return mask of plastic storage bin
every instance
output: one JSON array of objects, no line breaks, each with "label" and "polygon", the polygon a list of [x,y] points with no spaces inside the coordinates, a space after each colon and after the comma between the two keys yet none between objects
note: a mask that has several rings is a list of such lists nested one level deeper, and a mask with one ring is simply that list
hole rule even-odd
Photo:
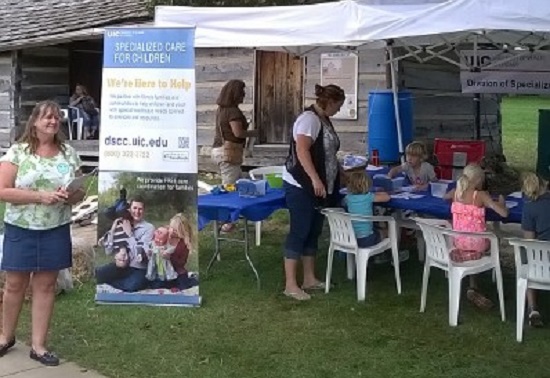
[{"label": "plastic storage bin", "polygon": [[265,180],[259,180],[241,179],[236,182],[236,189],[240,197],[257,197],[266,195],[267,181]]},{"label": "plastic storage bin", "polygon": [[283,187],[283,183],[282,174],[278,173],[271,173],[265,175],[265,178],[270,188],[277,189],[281,188]]}]

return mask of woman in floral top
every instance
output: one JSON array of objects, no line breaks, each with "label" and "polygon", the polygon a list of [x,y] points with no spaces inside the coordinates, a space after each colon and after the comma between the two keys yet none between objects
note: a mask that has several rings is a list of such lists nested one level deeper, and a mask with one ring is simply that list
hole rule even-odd
[{"label": "woman in floral top", "polygon": [[84,191],[69,192],[63,188],[79,173],[80,159],[72,147],[64,143],[60,128],[60,108],[55,102],[45,101],[37,104],[33,110],[21,139],[11,147],[0,160],[0,201],[5,202],[6,206],[4,218],[5,230],[2,259],[0,269],[7,272],[3,301],[3,328],[0,337],[0,358],[15,344],[15,331],[26,290],[32,274],[32,346],[30,358],[49,366],[59,365],[59,359],[46,349],[46,339],[54,303],[55,289],[58,271],[72,266],[72,250],[70,229],[71,217],[71,206],[84,198]]}]

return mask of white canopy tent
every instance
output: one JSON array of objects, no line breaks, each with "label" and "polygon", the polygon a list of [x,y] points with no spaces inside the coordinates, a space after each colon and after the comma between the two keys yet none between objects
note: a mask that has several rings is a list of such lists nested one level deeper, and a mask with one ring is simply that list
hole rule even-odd
[{"label": "white canopy tent", "polygon": [[[503,51],[519,48],[525,55],[550,46],[550,8],[548,0],[522,0],[519,5],[517,0],[342,0],[342,1],[311,5],[243,8],[185,7],[160,6],[155,9],[155,25],[161,27],[192,25],[196,26],[195,46],[200,48],[231,47],[251,48],[265,50],[283,50],[299,55],[315,52],[377,48],[388,48],[388,63],[391,67],[392,85],[400,152],[403,153],[398,103],[396,78],[394,62],[411,56],[421,63],[437,58],[465,69],[480,70],[475,54],[480,44],[488,44]],[[470,63],[461,58],[460,45],[473,45],[474,58]],[[403,47],[404,55],[394,56],[394,47]],[[456,60],[448,56],[450,51],[456,51]]]}]

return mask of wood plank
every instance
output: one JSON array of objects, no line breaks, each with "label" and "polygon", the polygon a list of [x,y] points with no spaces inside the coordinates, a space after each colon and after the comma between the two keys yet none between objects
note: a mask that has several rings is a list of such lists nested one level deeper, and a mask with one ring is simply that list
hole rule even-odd
[{"label": "wood plank", "polygon": [[458,71],[454,72],[448,72],[436,70],[428,70],[409,67],[405,66],[400,76],[400,82],[403,87],[410,89],[418,88],[429,89],[436,89],[446,91],[452,91],[461,92],[460,74]]},{"label": "wood plank", "polygon": [[[442,114],[452,115],[463,114],[473,114],[474,110],[474,102],[472,96],[425,96],[413,94],[413,106],[415,115]],[[488,98],[482,98],[481,105],[481,114],[490,114],[494,115],[500,113],[500,103],[494,99]]]},{"label": "wood plank", "polygon": [[48,99],[56,99],[63,100],[63,102],[67,102],[67,101],[70,96],[70,90],[68,85],[53,85],[49,86],[32,86],[32,89],[23,86],[24,89],[21,94],[21,103],[32,102],[37,102],[42,101]]},{"label": "wood plank", "polygon": [[9,111],[0,111],[0,128],[7,129],[11,129],[12,125],[12,121],[11,112]]},{"label": "wood plank", "polygon": [[61,71],[57,70],[53,72],[46,72],[39,70],[29,70],[27,66],[24,71],[22,81],[22,85],[28,88],[28,87],[46,85],[56,85],[61,84],[68,85],[67,78],[68,80],[68,71],[69,70],[65,69]]},{"label": "wood plank", "polygon": [[24,54],[31,56],[38,57],[46,57],[50,56],[65,57],[69,57],[69,52],[67,47],[53,46],[46,46],[42,47],[38,47],[25,49],[23,50]]},{"label": "wood plank", "polygon": [[197,67],[196,72],[196,80],[200,82],[217,81],[227,81],[231,79],[251,80],[254,70],[254,62],[252,58],[250,61],[240,63],[216,64],[207,66]]},{"label": "wood plank", "polygon": [[60,67],[68,65],[68,56],[41,56],[29,55],[26,50],[23,51],[21,63],[24,70],[26,66],[27,67]]},{"label": "wood plank", "polygon": [[195,60],[198,65],[205,64],[213,60],[229,61],[236,61],[248,59],[252,59],[255,53],[253,49],[237,48],[197,48],[195,51]]}]

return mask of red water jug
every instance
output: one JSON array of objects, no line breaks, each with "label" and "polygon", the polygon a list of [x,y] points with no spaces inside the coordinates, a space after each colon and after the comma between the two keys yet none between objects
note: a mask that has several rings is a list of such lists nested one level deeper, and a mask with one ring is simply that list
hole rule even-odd
[{"label": "red water jug", "polygon": [[372,152],[371,161],[372,165],[377,166],[379,166],[380,162],[379,157],[379,153],[378,149],[373,149]]}]

